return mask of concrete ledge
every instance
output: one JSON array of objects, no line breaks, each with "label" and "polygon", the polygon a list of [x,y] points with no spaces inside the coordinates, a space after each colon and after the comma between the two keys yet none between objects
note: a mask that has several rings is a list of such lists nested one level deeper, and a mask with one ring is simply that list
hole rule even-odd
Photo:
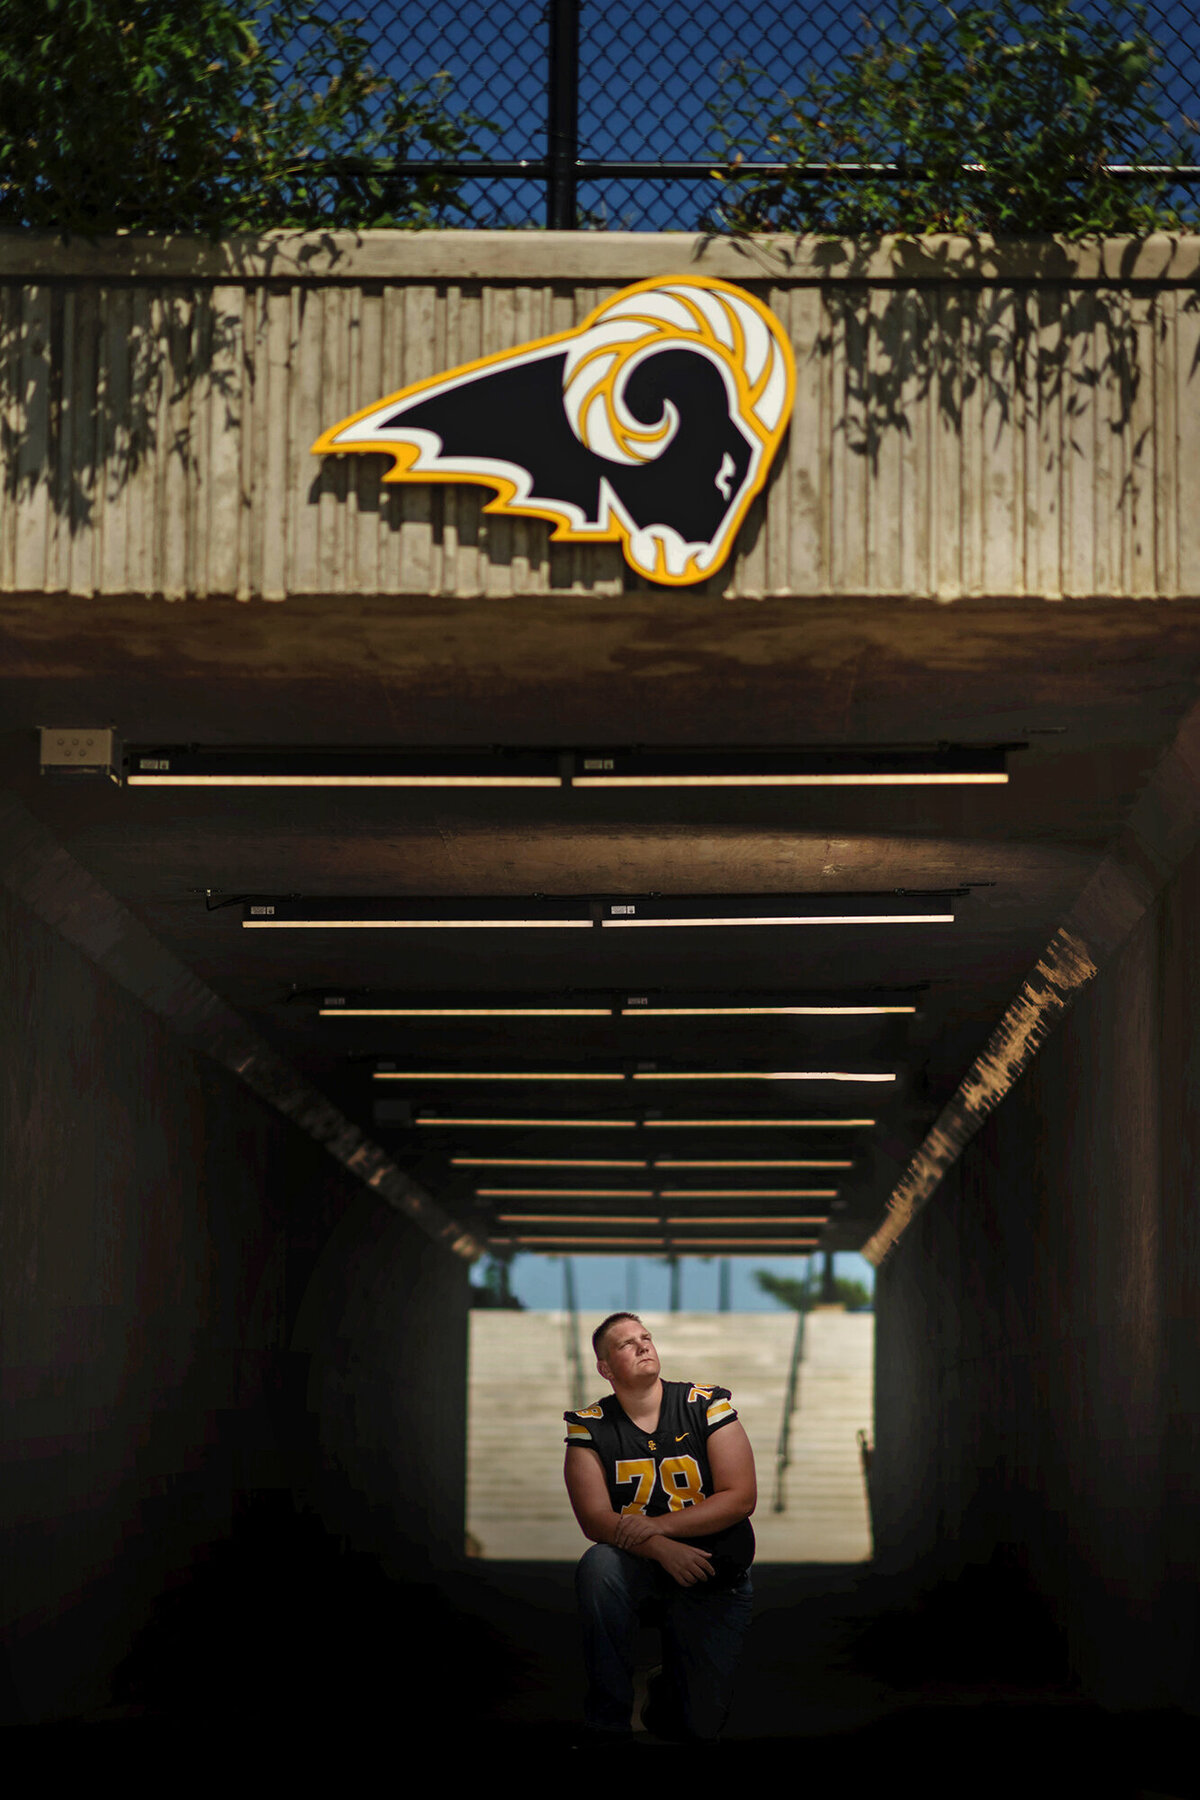
[{"label": "concrete ledge", "polygon": [[940,235],[852,240],[781,237],[736,240],[689,233],[371,230],[362,232],[280,232],[219,238],[129,236],[66,239],[38,232],[0,232],[0,280],[28,282],[55,279],[240,282],[486,281],[626,281],[692,269],[719,277],[801,286],[847,281],[897,284],[1051,282],[1121,287],[1136,283],[1190,287],[1200,282],[1200,235],[1154,234],[1143,239],[994,239]]}]

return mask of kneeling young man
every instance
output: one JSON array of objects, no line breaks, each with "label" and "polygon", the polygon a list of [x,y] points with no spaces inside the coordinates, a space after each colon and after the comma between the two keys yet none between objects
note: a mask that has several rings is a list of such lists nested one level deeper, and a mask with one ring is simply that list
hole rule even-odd
[{"label": "kneeling young man", "polygon": [[593,1737],[630,1737],[636,1633],[644,1607],[654,1600],[663,1635],[663,1673],[651,1691],[643,1720],[656,1735],[690,1741],[716,1740],[726,1720],[744,1631],[750,1615],[754,1536],[749,1520],[757,1500],[752,1448],[724,1387],[661,1380],[660,1363],[650,1333],[635,1315],[620,1312],[605,1320],[592,1337],[599,1372],[614,1391],[595,1405],[563,1414],[567,1425],[565,1480],[574,1515],[593,1545],[579,1562],[576,1579],[588,1680],[584,1719]]}]

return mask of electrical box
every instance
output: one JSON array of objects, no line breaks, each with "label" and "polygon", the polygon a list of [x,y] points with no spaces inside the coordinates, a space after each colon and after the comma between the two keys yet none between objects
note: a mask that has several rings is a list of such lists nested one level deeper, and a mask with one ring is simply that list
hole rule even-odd
[{"label": "electrical box", "polygon": [[40,771],[42,775],[57,778],[105,777],[119,784],[122,780],[121,745],[117,732],[110,728],[40,728]]}]

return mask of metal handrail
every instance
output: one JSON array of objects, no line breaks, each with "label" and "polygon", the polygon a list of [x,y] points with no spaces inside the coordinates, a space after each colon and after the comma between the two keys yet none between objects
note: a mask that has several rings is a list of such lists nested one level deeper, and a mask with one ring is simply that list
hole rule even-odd
[{"label": "metal handrail", "polygon": [[790,1458],[790,1428],[792,1415],[798,1403],[798,1380],[799,1366],[804,1354],[807,1307],[802,1307],[798,1312],[776,1455],[776,1470],[775,1491],[772,1510],[777,1513],[785,1511],[784,1477]]}]

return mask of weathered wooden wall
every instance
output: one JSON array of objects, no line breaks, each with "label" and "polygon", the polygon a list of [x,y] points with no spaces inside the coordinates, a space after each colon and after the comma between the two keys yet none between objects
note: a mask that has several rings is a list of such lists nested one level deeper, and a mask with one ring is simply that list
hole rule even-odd
[{"label": "weathered wooden wall", "polygon": [[550,547],[548,524],[484,517],[478,490],[381,487],[384,457],[312,458],[309,449],[320,429],[417,378],[571,325],[627,281],[691,269],[746,283],[770,303],[791,334],[799,367],[796,406],[786,453],[713,591],[734,595],[1171,596],[1200,594],[1200,239],[992,245],[954,239],[740,246],[674,234],[374,233],[213,242],[122,240],[64,244],[29,234],[0,239],[0,421],[6,469],[0,500],[0,590],[283,598],[292,593],[504,594],[567,591],[618,592],[636,582],[615,547]]}]

